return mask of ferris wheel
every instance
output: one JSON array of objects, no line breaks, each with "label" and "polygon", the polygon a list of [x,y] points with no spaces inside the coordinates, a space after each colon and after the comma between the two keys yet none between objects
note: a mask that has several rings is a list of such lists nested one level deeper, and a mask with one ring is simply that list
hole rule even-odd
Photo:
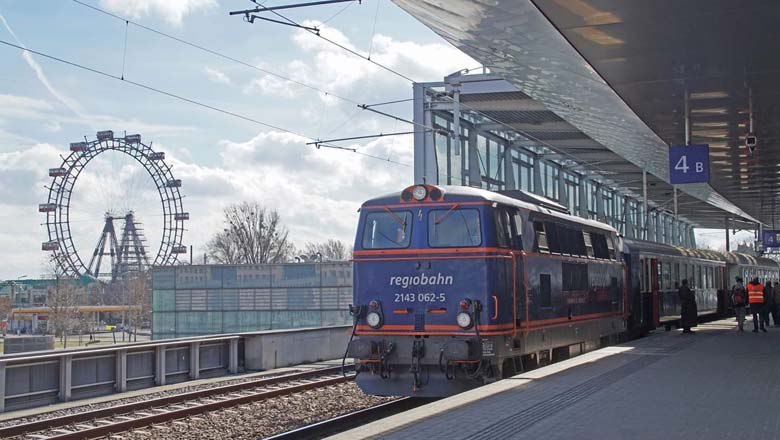
[{"label": "ferris wheel", "polygon": [[[150,145],[142,143],[140,134],[115,137],[113,131],[99,131],[95,140],[70,143],[70,153],[57,168],[50,168],[48,173],[52,180],[48,188],[48,201],[39,205],[39,212],[46,214],[46,227],[49,240],[42,242],[42,251],[52,252],[52,258],[64,276],[90,276],[115,280],[143,271],[154,265],[170,265],[176,262],[179,255],[188,252],[181,239],[190,213],[183,211],[180,179],[174,178],[170,167],[165,161],[165,153],[154,151]],[[141,221],[154,225],[145,234]],[[115,228],[115,222],[124,222],[120,228]],[[94,243],[97,237],[97,244],[93,247],[88,243]],[[150,252],[156,248],[156,255]]]}]

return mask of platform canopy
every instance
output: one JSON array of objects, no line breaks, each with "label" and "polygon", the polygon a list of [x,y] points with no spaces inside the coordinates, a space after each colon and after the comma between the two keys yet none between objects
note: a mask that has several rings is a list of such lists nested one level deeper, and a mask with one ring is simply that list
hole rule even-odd
[{"label": "platform canopy", "polygon": [[[668,145],[685,143],[687,118],[691,144],[710,144],[710,183],[679,185],[678,213],[701,227],[723,227],[727,217],[740,224],[759,221],[772,226],[780,179],[780,87],[774,80],[780,73],[780,25],[780,2],[773,0],[661,0],[647,1],[599,0],[394,0],[395,3],[522,92],[477,104],[483,114],[493,112],[500,124],[515,124],[520,131],[545,141],[563,156],[575,158],[640,195],[643,169],[650,175],[648,198],[659,204],[669,203],[670,196]],[[523,111],[549,111],[559,119],[523,120]],[[752,154],[745,145],[751,118],[758,145]]]}]

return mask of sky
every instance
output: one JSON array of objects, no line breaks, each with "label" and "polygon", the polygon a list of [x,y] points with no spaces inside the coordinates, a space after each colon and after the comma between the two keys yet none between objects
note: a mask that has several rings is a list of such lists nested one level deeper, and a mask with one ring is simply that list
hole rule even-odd
[{"label": "sky", "polygon": [[[413,184],[411,135],[339,143],[358,152],[306,146],[313,140],[412,130],[409,125],[359,109],[355,103],[371,104],[412,98],[411,82],[300,29],[259,21],[249,25],[228,11],[253,7],[248,0],[0,0],[0,39],[235,114],[231,116],[125,82],[0,44],[0,279],[40,276],[46,264],[40,243],[48,239],[38,204],[47,201],[48,169],[59,166],[70,142],[93,138],[98,130],[138,134],[157,151],[163,151],[175,177],[183,181],[184,209],[191,214],[183,244],[194,246],[194,259],[201,262],[208,239],[222,228],[221,209],[234,202],[253,201],[279,212],[297,247],[333,238],[353,243],[359,206],[365,199]],[[288,11],[286,15],[304,25],[321,27],[322,35],[416,81],[438,81],[457,70],[479,67],[478,63],[456,49],[387,0],[365,0],[358,4],[320,6]],[[119,216],[133,209],[154,253],[161,237],[161,211],[150,178],[132,160],[119,154],[105,153],[86,166],[77,181],[71,205],[71,225],[76,246],[83,259],[87,259],[99,237],[106,211]],[[724,245],[723,231],[700,231],[698,242],[716,250]],[[411,103],[407,101],[383,106],[382,110],[411,120]],[[138,25],[162,32],[240,61],[229,60],[168,38]],[[121,19],[87,7],[95,6]],[[267,0],[267,6],[286,2]]]},{"label": "sky", "polygon": [[[296,246],[333,238],[353,243],[358,208],[365,199],[412,184],[412,136],[398,136],[338,144],[359,152],[306,146],[312,140],[411,130],[409,125],[359,109],[355,103],[370,104],[411,98],[412,83],[300,29],[264,22],[246,23],[228,11],[253,7],[246,0],[82,0],[87,4],[236,59],[249,66],[202,51],[71,1],[0,0],[0,39],[212,106],[267,124],[247,121],[0,44],[0,279],[40,276],[46,259],[40,244],[48,238],[38,204],[47,201],[48,169],[59,166],[70,142],[94,138],[97,131],[110,129],[117,133],[138,133],[158,151],[163,151],[175,177],[183,181],[184,209],[191,214],[183,243],[193,246],[195,260],[202,260],[205,242],[222,227],[220,212],[227,204],[252,200],[279,212]],[[436,81],[457,70],[479,66],[387,0],[367,0],[359,4],[312,7],[285,14],[304,25],[318,25],[325,36],[417,81]],[[133,161],[121,155],[106,153],[87,165],[77,181],[71,205],[74,241],[83,259],[89,258],[103,228],[105,212],[121,215],[132,208],[143,225],[151,249],[157,250],[161,227],[161,211],[150,179]],[[383,106],[383,111],[411,119],[411,102]],[[322,90],[315,91],[259,70],[269,71]]]}]

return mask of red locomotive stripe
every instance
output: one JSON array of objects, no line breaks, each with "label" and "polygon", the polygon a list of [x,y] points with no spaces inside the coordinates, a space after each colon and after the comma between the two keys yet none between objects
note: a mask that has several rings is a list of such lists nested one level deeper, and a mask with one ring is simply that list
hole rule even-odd
[{"label": "red locomotive stripe", "polygon": [[511,255],[502,255],[482,255],[460,256],[435,256],[413,257],[390,257],[378,258],[376,257],[353,259],[349,261],[353,262],[366,262],[389,261],[395,261],[418,260],[422,259],[429,260],[445,260],[474,259],[511,259]]},{"label": "red locomotive stripe", "polygon": [[383,210],[387,208],[399,208],[412,209],[416,207],[441,207],[443,206],[450,207],[454,205],[467,206],[489,206],[493,204],[493,202],[484,201],[464,202],[449,202],[446,201],[442,202],[428,203],[414,202],[410,202],[402,204],[362,206],[360,210]]},{"label": "red locomotive stripe", "polygon": [[[356,331],[356,336],[475,336],[476,332],[437,332],[425,331],[403,332],[371,331]],[[491,336],[513,334],[513,330],[507,330],[503,331],[488,331],[484,332],[480,331],[480,336]]]},{"label": "red locomotive stripe", "polygon": [[451,254],[474,253],[499,253],[508,255],[512,253],[510,250],[505,248],[491,247],[455,247],[451,248],[437,248],[415,249],[403,248],[405,249],[383,249],[361,250],[354,251],[353,256],[359,256],[384,255],[415,254]]},{"label": "red locomotive stripe", "polygon": [[[357,331],[366,331],[370,332],[388,330],[405,330],[414,331],[414,325],[405,325],[401,324],[394,325],[388,324],[380,327],[380,329],[376,330],[367,325],[357,325]],[[514,327],[512,323],[506,323],[502,324],[488,324],[479,326],[480,331],[484,330],[486,331],[508,329],[513,329]],[[448,330],[463,331],[456,325],[445,325],[427,324],[424,330]]]}]

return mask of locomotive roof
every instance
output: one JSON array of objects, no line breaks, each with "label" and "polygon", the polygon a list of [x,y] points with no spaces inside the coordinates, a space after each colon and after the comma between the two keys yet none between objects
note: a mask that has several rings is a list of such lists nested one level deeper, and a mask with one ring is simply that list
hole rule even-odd
[{"label": "locomotive roof", "polygon": [[[484,189],[462,186],[435,186],[443,192],[442,203],[453,203],[473,201],[482,201],[499,203],[505,205],[514,206],[561,219],[569,222],[576,223],[599,229],[617,233],[617,230],[610,225],[593,220],[583,218],[560,212]],[[363,202],[363,207],[372,206],[397,205],[399,203],[402,191],[396,191]],[[410,201],[409,206],[414,207],[415,203]]]}]

